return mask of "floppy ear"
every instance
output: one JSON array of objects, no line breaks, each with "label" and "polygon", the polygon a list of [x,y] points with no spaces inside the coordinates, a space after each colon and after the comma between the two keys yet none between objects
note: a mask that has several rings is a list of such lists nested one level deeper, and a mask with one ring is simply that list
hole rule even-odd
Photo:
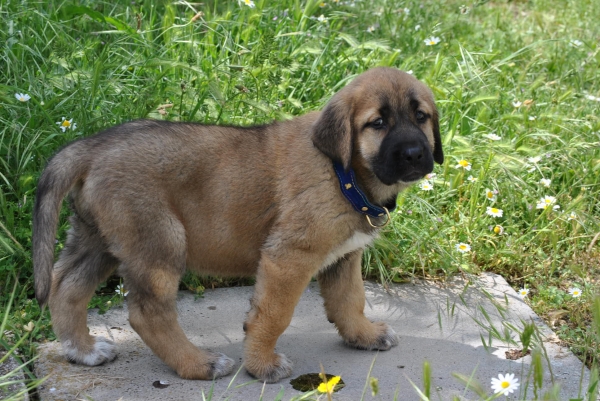
[{"label": "floppy ear", "polygon": [[333,160],[343,165],[345,170],[348,171],[350,167],[353,147],[353,141],[351,117],[352,113],[351,108],[343,98],[339,96],[334,96],[334,98],[328,103],[318,119],[314,123],[312,129],[312,140],[315,146],[326,155]]},{"label": "floppy ear", "polygon": [[433,124],[434,146],[433,155],[434,161],[439,164],[443,164],[444,158],[444,154],[443,152],[441,138],[439,126],[439,116],[437,110],[433,113]]}]

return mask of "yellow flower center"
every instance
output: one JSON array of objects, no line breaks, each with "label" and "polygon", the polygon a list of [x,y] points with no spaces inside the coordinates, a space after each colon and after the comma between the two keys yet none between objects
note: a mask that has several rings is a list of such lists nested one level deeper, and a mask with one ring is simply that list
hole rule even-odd
[{"label": "yellow flower center", "polygon": [[[460,160],[458,164],[463,167],[465,167],[469,166],[469,162],[465,160]],[[432,41],[429,42],[432,44],[434,44],[434,42]]]},{"label": "yellow flower center", "polygon": [[466,245],[461,245],[458,247],[462,250],[466,250],[467,249]]},{"label": "yellow flower center", "polygon": [[493,192],[489,191],[491,192],[487,192],[487,197],[489,198],[493,198],[494,195]]},{"label": "yellow flower center", "polygon": [[69,128],[71,125],[70,121],[65,119],[62,123],[61,125],[64,127]]},{"label": "yellow flower center", "polygon": [[495,208],[491,208],[491,212],[494,213],[498,213],[499,211],[499,209]]},{"label": "yellow flower center", "polygon": [[502,229],[501,228],[500,226],[495,226],[493,230],[496,234],[500,233]]},{"label": "yellow flower center", "polygon": [[510,383],[506,381],[503,381],[501,384],[502,388],[508,388],[510,385]]}]

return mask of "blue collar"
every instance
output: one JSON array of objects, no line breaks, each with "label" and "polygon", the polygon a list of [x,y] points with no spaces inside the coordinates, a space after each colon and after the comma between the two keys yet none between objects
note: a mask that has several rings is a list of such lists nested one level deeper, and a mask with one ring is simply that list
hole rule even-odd
[{"label": "blue collar", "polygon": [[362,214],[366,215],[370,224],[373,225],[368,217],[381,217],[388,216],[388,220],[385,224],[389,222],[390,218],[388,209],[384,207],[379,207],[374,205],[369,202],[365,194],[361,191],[356,182],[355,174],[352,168],[351,168],[346,172],[343,166],[339,163],[334,161],[333,163],[334,169],[339,180],[341,190],[347,200],[351,203],[355,210]]}]

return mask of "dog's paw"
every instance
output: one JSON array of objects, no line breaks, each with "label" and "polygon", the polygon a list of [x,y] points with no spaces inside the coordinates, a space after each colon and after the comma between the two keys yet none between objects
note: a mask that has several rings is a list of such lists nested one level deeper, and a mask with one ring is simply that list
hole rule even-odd
[{"label": "dog's paw", "polygon": [[290,376],[292,372],[293,366],[292,362],[283,354],[279,353],[275,353],[270,363],[251,361],[246,361],[245,364],[247,370],[250,375],[266,383],[275,383],[282,379]]},{"label": "dog's paw", "polygon": [[213,378],[216,378],[228,375],[232,371],[234,364],[234,360],[230,358],[226,355],[221,353],[214,353],[214,360],[210,363],[210,367],[212,371]]},{"label": "dog's paw", "polygon": [[363,336],[358,336],[354,338],[345,339],[345,342],[348,346],[365,350],[378,350],[385,351],[397,345],[399,341],[398,337],[394,330],[388,325],[382,322],[376,322],[372,324],[376,327],[375,335],[370,338]]},{"label": "dog's paw", "polygon": [[232,371],[234,364],[234,360],[228,357],[224,354],[215,352],[198,350],[198,352],[187,354],[185,359],[178,359],[179,364],[174,367],[178,375],[183,379],[196,380],[212,380],[227,375]]},{"label": "dog's paw", "polygon": [[71,362],[92,366],[100,365],[114,360],[117,356],[114,342],[103,337],[94,337],[95,342],[91,350],[87,351],[81,350],[75,347],[73,343],[69,340],[62,343],[63,351],[65,358]]}]

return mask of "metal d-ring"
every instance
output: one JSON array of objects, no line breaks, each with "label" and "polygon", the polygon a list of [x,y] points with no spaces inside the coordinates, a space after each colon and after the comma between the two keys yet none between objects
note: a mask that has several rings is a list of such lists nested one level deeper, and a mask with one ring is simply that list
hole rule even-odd
[{"label": "metal d-ring", "polygon": [[373,224],[371,221],[369,216],[367,215],[365,215],[366,218],[371,227],[376,228],[382,228],[388,225],[391,220],[391,217],[389,212],[387,208],[385,207],[382,208],[385,210],[387,217],[387,218],[386,222],[382,225],[378,226]]}]

